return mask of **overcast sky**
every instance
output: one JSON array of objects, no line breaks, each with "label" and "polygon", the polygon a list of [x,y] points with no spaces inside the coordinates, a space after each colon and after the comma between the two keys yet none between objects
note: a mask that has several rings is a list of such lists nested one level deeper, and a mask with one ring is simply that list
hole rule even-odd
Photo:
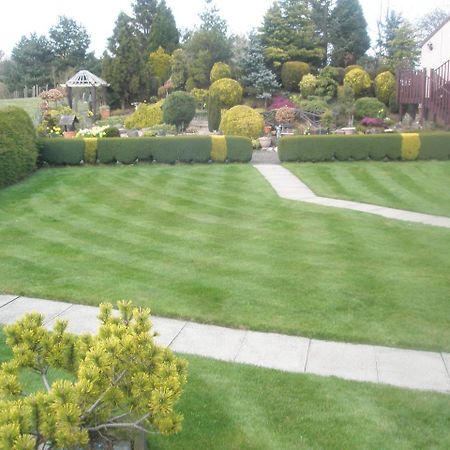
[{"label": "overcast sky", "polygon": [[[2,3],[0,18],[0,49],[9,54],[22,35],[29,35],[32,31],[41,34],[47,34],[48,28],[56,23],[58,15],[65,15],[73,18],[85,26],[91,37],[91,50],[95,50],[97,55],[101,55],[106,46],[107,39],[112,33],[115,21],[120,11],[131,13],[131,6],[132,0],[76,0],[72,2],[59,0],[13,0]],[[273,0],[216,0],[216,4],[219,8],[222,15],[228,22],[230,31],[237,34],[246,33],[252,28],[260,25],[264,14],[273,2]],[[412,20],[437,7],[445,7],[450,8],[450,0],[360,0],[369,26],[369,32],[372,37],[376,36],[376,24],[381,11],[385,11],[388,5],[392,9],[402,12],[405,17]],[[178,28],[190,28],[199,23],[198,15],[204,6],[204,0],[166,0],[167,5],[172,8]]]}]

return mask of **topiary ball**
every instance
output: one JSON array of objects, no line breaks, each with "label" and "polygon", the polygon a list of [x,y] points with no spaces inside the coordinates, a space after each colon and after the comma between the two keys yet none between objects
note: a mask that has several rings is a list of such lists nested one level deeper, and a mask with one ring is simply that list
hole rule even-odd
[{"label": "topiary ball", "polygon": [[377,99],[372,97],[362,97],[355,101],[354,108],[355,118],[359,120],[365,117],[385,117],[386,112],[386,108],[384,104]]},{"label": "topiary ball", "polygon": [[290,91],[299,91],[299,84],[302,79],[304,75],[310,73],[310,68],[308,64],[304,62],[298,61],[291,61],[283,64],[281,71],[281,77],[282,83],[285,88]]},{"label": "topiary ball", "polygon": [[356,96],[361,96],[371,88],[372,83],[369,75],[364,69],[356,68],[351,70],[345,75],[344,80],[344,85],[350,86],[353,90]]},{"label": "topiary ball", "polygon": [[264,126],[264,120],[262,116],[253,109],[244,105],[238,105],[225,112],[222,117],[220,125],[220,129],[225,135],[240,136],[249,137],[247,138],[255,139],[259,137],[263,134]]},{"label": "topiary ball", "polygon": [[228,78],[222,78],[215,82],[210,86],[209,93],[210,97],[215,97],[219,102],[222,108],[230,108],[241,103],[243,94],[243,89],[240,84],[236,81],[232,79]]},{"label": "topiary ball", "polygon": [[164,123],[175,125],[178,131],[186,129],[194,117],[196,110],[196,102],[193,96],[183,91],[178,91],[169,95],[166,99],[163,106],[163,119]]},{"label": "topiary ball", "polygon": [[390,71],[386,71],[381,73],[376,77],[374,81],[375,93],[378,99],[386,105],[388,105],[391,97],[394,92],[395,94],[396,84],[396,80],[394,75]]},{"label": "topiary ball", "polygon": [[221,79],[227,78],[231,79],[232,73],[231,69],[229,65],[222,62],[218,62],[214,64],[210,73],[210,79],[211,83],[213,83]]}]

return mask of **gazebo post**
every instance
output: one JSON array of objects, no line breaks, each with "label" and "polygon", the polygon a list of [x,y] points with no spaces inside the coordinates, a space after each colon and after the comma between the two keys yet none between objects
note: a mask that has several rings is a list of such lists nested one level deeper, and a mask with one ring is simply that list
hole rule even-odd
[{"label": "gazebo post", "polygon": [[69,106],[72,110],[73,106],[73,102],[72,87],[67,87],[67,97]]},{"label": "gazebo post", "polygon": [[93,113],[96,114],[97,106],[96,86],[94,84],[92,92],[92,105]]}]

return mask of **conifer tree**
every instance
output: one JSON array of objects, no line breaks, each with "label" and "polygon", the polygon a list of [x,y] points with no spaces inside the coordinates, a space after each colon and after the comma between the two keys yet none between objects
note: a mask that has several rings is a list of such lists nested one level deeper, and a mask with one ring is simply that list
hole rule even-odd
[{"label": "conifer tree", "polygon": [[367,32],[367,23],[364,17],[362,8],[358,0],[338,0],[331,14],[330,23],[330,42],[333,48],[331,55],[332,65],[345,67],[354,63],[367,52],[370,46],[370,39]]},{"label": "conifer tree", "polygon": [[171,10],[166,4],[164,0],[161,0],[156,9],[156,11],[149,36],[149,43],[148,50],[153,51],[161,47],[167,52],[171,53],[178,47],[180,35],[176,25],[175,19]]}]

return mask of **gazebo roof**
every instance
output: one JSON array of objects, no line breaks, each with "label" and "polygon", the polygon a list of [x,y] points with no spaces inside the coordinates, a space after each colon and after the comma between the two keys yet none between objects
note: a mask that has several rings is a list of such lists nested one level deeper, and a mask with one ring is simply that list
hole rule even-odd
[{"label": "gazebo roof", "polygon": [[86,70],[81,70],[77,73],[70,79],[65,83],[65,86],[70,87],[89,87],[110,86],[106,81]]}]

